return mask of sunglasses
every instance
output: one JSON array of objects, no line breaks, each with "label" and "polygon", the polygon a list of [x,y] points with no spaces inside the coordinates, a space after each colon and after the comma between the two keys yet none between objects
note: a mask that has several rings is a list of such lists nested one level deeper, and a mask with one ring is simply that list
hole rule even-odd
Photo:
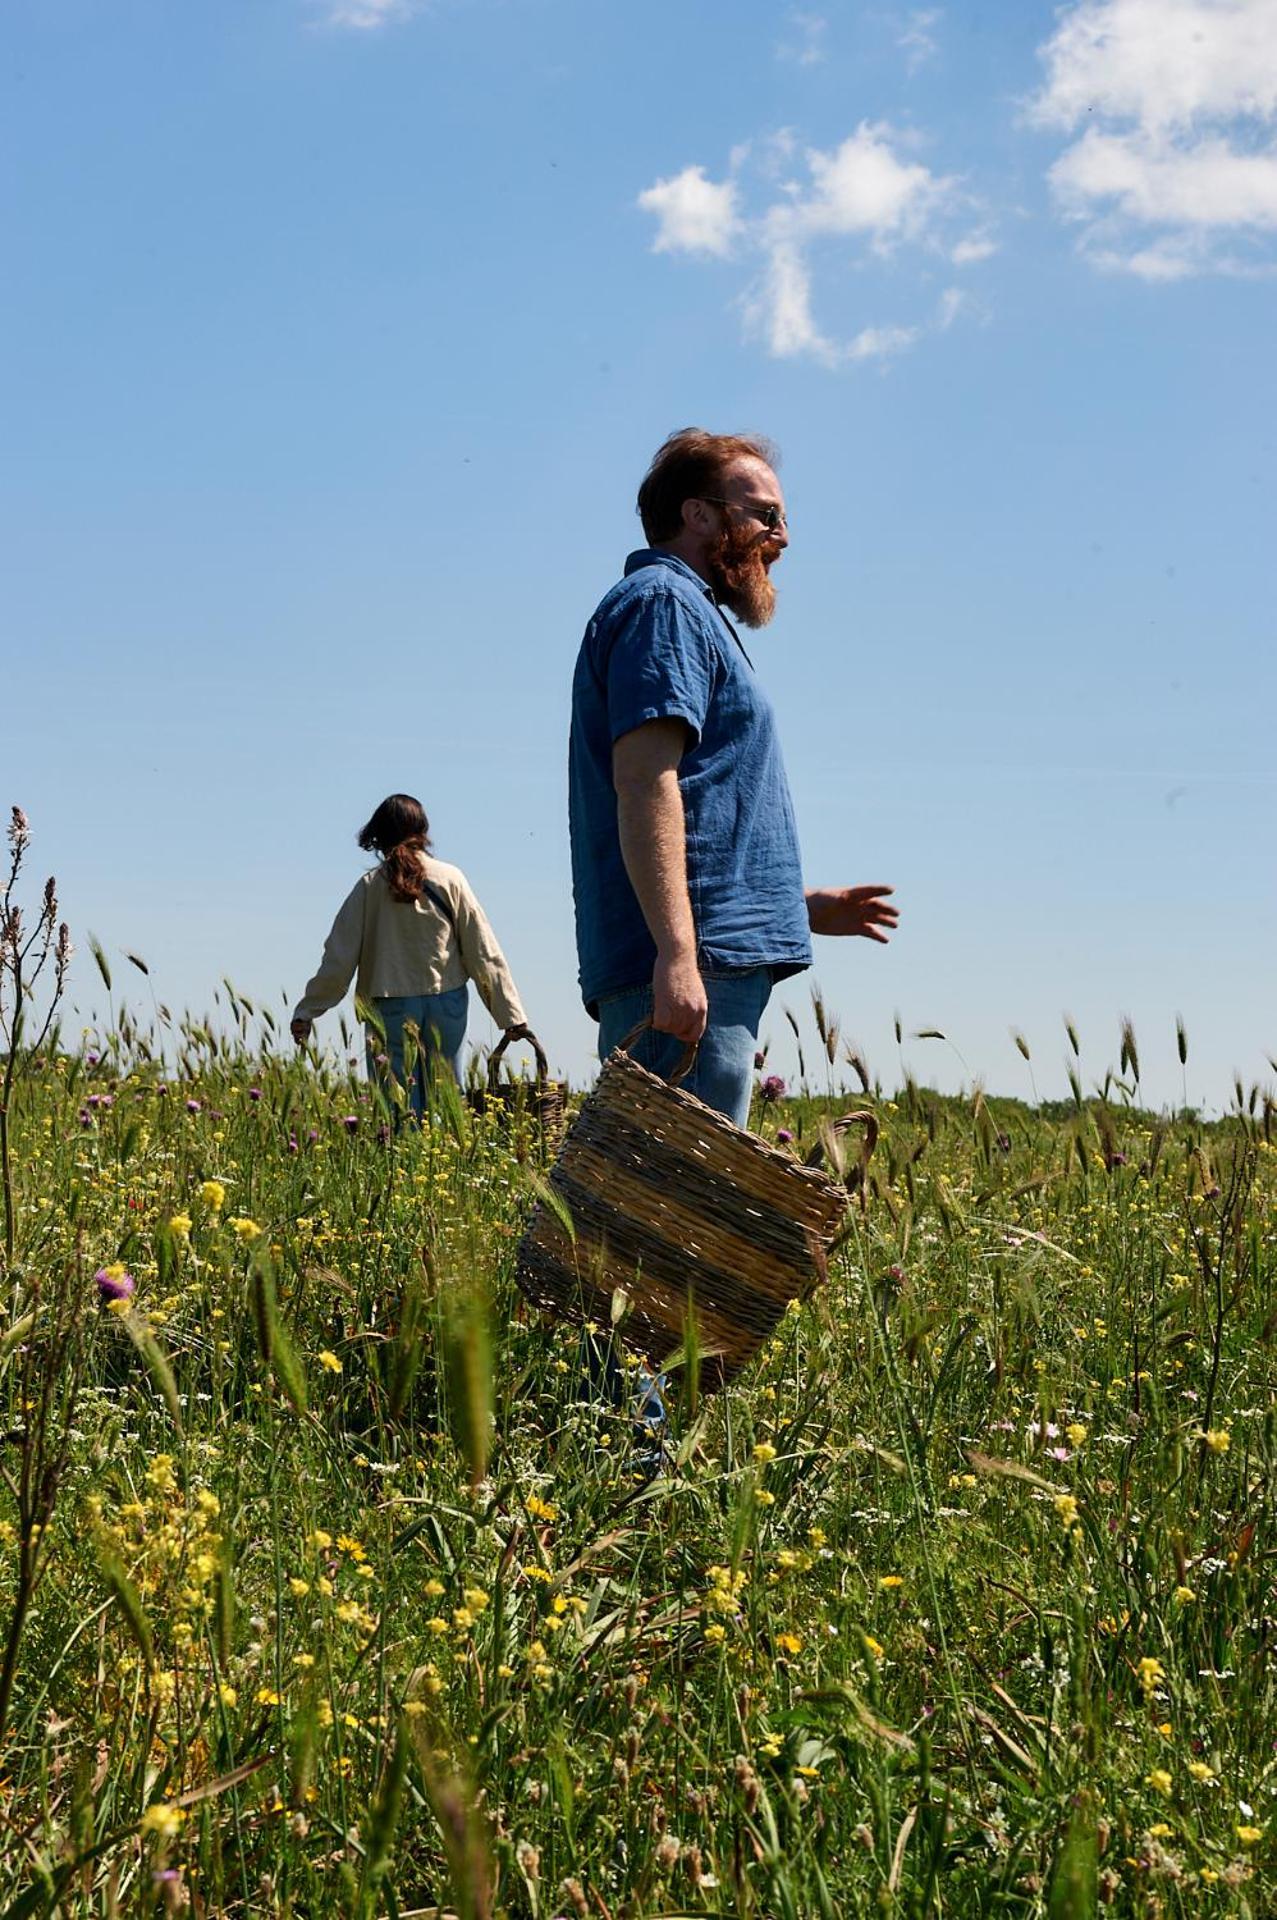
[{"label": "sunglasses", "polygon": [[744,503],[711,496],[702,496],[705,502],[745,513],[759,520],[767,531],[774,532],[789,526],[783,509],[773,503]]}]

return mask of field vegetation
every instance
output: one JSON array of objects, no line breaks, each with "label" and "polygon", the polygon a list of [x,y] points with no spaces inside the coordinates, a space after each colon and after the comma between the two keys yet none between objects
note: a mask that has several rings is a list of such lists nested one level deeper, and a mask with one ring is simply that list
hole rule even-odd
[{"label": "field vegetation", "polygon": [[874,1108],[882,1133],[828,1280],[726,1393],[706,1396],[674,1355],[665,1469],[651,1477],[630,1415],[585,1388],[578,1332],[520,1309],[514,1250],[543,1175],[531,1121],[475,1114],[443,1086],[426,1129],[403,1126],[352,1068],[294,1055],[279,1021],[228,987],[213,1021],[131,1015],[105,955],[101,1026],[73,1040],[29,1011],[57,982],[56,902],[30,924],[5,922],[5,1247],[0,1325],[0,1914],[559,1915],[907,1916],[1272,1915],[1277,1909],[1274,1525],[1277,1162],[1272,1101],[1244,1087],[1223,1119],[1142,1110],[1136,1037],[1127,1029],[1113,1074],[1058,1109],[878,1085],[822,1007],[803,1017],[804,1089],[759,1100],[757,1127],[801,1155],[846,1105]]}]

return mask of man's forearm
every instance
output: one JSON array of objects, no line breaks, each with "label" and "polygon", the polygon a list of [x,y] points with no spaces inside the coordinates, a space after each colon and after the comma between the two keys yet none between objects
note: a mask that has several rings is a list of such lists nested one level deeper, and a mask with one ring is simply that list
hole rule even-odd
[{"label": "man's forearm", "polygon": [[676,771],[660,772],[651,782],[619,785],[617,791],[618,829],[624,865],[660,957],[667,960],[696,957],[696,935],[687,883],[685,814]]}]

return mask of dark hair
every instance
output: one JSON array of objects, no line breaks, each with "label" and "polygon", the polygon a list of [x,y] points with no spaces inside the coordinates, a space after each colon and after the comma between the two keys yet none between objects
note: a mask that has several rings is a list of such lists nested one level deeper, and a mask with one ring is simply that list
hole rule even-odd
[{"label": "dark hair", "polygon": [[704,498],[720,491],[726,466],[739,458],[759,458],[774,469],[779,465],[779,451],[771,442],[760,436],[714,434],[692,426],[669,435],[658,450],[638,490],[637,507],[648,542],[654,544],[675,538],[682,526],[682,506],[687,499]]},{"label": "dark hair", "polygon": [[429,851],[429,823],[421,803],[411,795],[396,793],[384,799],[357,835],[358,845],[366,851],[375,851],[382,857],[385,874],[393,897],[405,903],[420,899],[426,879],[418,855]]}]

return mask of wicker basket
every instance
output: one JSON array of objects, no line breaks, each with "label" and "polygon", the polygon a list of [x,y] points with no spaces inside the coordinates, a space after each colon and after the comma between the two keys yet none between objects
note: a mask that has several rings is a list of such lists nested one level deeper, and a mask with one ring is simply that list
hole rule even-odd
[{"label": "wicker basket", "polygon": [[508,1115],[523,1111],[530,1113],[535,1120],[543,1151],[548,1155],[556,1152],[563,1135],[566,1090],[564,1084],[549,1080],[547,1056],[538,1039],[529,1031],[526,1037],[534,1052],[536,1067],[535,1082],[500,1078],[501,1061],[511,1040],[504,1035],[489,1055],[486,1087],[472,1088],[466,1094],[467,1103],[475,1113],[498,1111]]},{"label": "wicker basket", "polygon": [[[640,1066],[622,1049],[607,1058],[560,1151],[549,1180],[570,1215],[575,1235],[569,1235],[551,1207],[538,1203],[517,1251],[517,1279],[530,1301],[569,1320],[611,1324],[617,1290],[629,1301],[619,1332],[626,1342],[661,1363],[682,1344],[689,1302],[694,1310],[703,1359],[702,1385],[722,1385],[738,1372],[770,1335],[792,1300],[804,1298],[826,1275],[826,1252],[846,1215],[848,1192],[821,1170],[797,1162]],[[861,1163],[866,1162],[878,1130],[871,1114],[847,1117],[872,1123]]]}]

